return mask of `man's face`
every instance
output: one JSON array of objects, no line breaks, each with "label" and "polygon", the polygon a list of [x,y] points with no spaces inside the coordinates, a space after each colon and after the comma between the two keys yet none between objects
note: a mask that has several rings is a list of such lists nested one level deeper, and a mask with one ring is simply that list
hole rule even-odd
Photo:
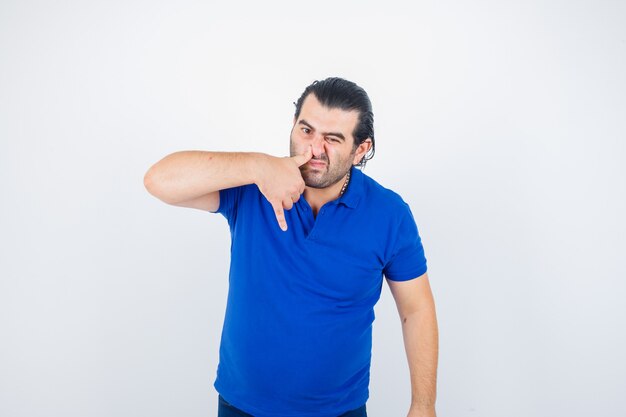
[{"label": "man's face", "polygon": [[313,155],[310,161],[300,167],[301,173],[306,185],[313,188],[324,188],[334,185],[344,177],[353,165],[359,162],[359,148],[355,149],[352,133],[358,121],[358,110],[348,111],[335,108],[330,109],[320,104],[315,95],[311,93],[305,99],[302,105],[300,113],[292,129],[290,139],[290,155],[303,154],[310,145]]}]

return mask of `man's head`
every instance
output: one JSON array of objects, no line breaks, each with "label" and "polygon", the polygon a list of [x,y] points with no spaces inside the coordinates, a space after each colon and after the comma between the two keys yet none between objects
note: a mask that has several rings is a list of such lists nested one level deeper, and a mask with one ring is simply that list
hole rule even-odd
[{"label": "man's head", "polygon": [[312,146],[313,156],[311,160],[300,168],[306,184],[314,188],[323,188],[333,185],[344,177],[353,165],[363,166],[374,156],[374,139],[372,106],[366,92],[354,83],[340,78],[328,78],[321,81],[316,81],[307,87],[297,102],[290,142],[290,152],[292,156],[306,151],[307,147]]}]

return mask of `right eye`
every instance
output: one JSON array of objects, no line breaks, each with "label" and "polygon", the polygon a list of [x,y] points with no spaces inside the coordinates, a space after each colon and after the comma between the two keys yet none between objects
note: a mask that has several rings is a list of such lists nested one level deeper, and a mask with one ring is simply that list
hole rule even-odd
[{"label": "right eye", "polygon": [[306,134],[310,133],[311,130],[309,128],[303,127],[301,130]]}]

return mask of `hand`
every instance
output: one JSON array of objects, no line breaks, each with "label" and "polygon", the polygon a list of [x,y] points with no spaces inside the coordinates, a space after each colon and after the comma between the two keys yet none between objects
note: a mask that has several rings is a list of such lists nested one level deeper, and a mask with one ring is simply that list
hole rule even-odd
[{"label": "hand", "polygon": [[288,210],[292,208],[294,203],[298,201],[305,188],[305,184],[299,169],[299,167],[309,161],[312,157],[312,150],[310,146],[305,153],[289,157],[276,157],[269,155],[265,155],[260,159],[256,174],[257,178],[255,182],[260,191],[273,207],[279,226],[283,231],[287,231],[287,225],[284,214],[284,209]]}]

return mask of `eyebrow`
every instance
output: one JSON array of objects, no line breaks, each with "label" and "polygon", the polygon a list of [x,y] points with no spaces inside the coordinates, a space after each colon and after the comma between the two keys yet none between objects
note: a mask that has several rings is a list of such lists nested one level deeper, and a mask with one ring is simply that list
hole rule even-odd
[{"label": "eyebrow", "polygon": [[[321,133],[325,136],[334,136],[339,138],[344,141],[345,141],[345,137],[342,133],[338,132],[323,132]],[[316,129],[303,119],[302,119],[297,123],[304,125],[312,130]]]}]

